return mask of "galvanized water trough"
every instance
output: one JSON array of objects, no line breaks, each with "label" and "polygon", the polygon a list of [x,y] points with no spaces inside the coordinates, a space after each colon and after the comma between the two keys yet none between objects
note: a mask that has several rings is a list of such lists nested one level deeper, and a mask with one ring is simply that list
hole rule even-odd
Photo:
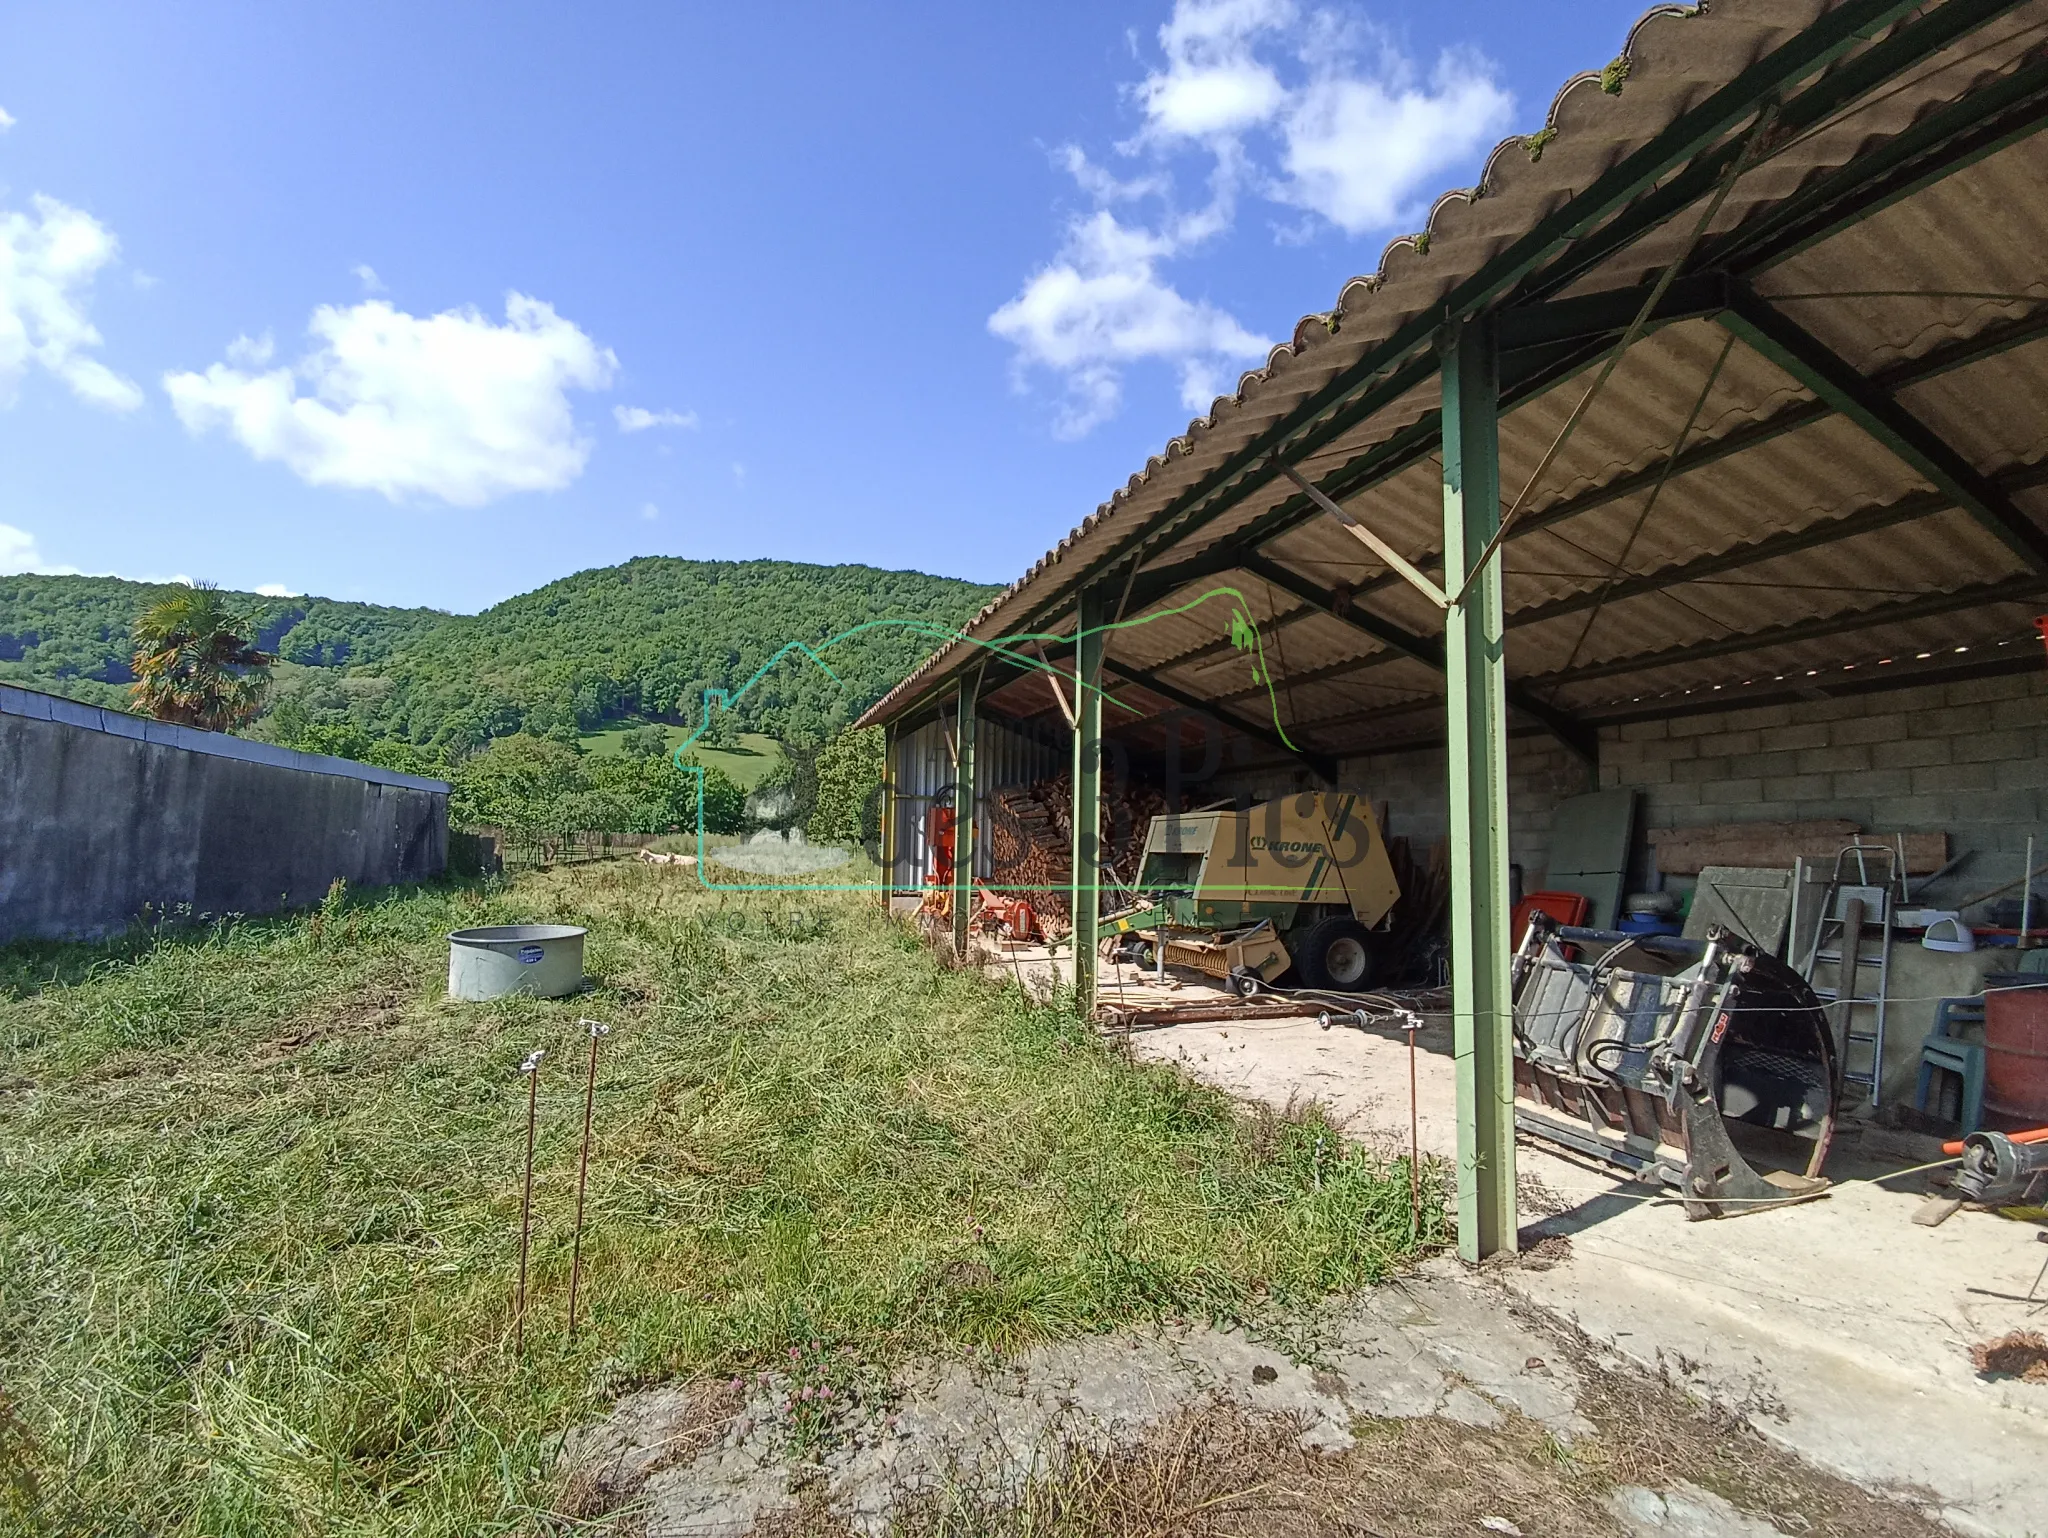
[{"label": "galvanized water trough", "polygon": [[502,925],[464,929],[450,932],[449,997],[466,1001],[483,1001],[515,994],[542,997],[561,997],[576,991],[583,981],[584,928],[564,925]]}]

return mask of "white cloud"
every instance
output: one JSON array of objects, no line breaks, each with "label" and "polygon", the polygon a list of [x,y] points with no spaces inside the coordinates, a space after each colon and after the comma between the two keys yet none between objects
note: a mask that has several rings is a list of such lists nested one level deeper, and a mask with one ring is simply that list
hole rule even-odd
[{"label": "white cloud", "polygon": [[658,427],[663,428],[696,429],[700,423],[695,411],[651,410],[646,408],[619,405],[613,407],[613,414],[621,433],[635,433]]},{"label": "white cloud", "polygon": [[396,501],[419,494],[469,508],[513,492],[560,489],[581,475],[592,445],[576,431],[568,391],[608,388],[617,369],[617,358],[544,302],[512,292],[502,326],[470,307],[419,318],[380,300],[315,309],[308,330],[320,346],[291,366],[252,372],[269,359],[264,343],[240,338],[229,349],[230,362],[164,377],[164,387],[188,432],[223,429],[259,459],[280,461],[309,484],[375,490]]},{"label": "white cloud", "polygon": [[0,524],[0,574],[33,574],[66,575],[77,574],[79,569],[75,566],[53,565],[43,559],[34,534],[6,524]]},{"label": "white cloud", "polygon": [[260,596],[275,598],[289,598],[299,596],[299,591],[282,584],[273,583],[258,585],[253,591]]},{"label": "white cloud", "polygon": [[0,108],[0,132],[4,132],[16,125],[17,119],[7,112],[4,108]]},{"label": "white cloud", "polygon": [[1320,215],[1349,234],[1359,235],[1421,213],[1412,203],[1428,182],[1502,135],[1514,102],[1483,59],[1471,53],[1445,53],[1426,88],[1411,81],[1398,66],[1379,78],[1326,74],[1310,82],[1291,102],[1285,122],[1284,180],[1276,198]]},{"label": "white cloud", "polygon": [[1142,359],[1164,359],[1180,370],[1183,404],[1196,411],[1210,404],[1227,364],[1248,364],[1263,358],[1270,347],[1217,306],[1187,299],[1158,275],[1157,262],[1177,249],[1171,239],[1123,225],[1105,209],[1071,225],[1062,257],[1033,275],[1020,294],[990,316],[989,329],[1016,347],[1020,364],[1045,368],[1064,377],[1067,395],[1054,424],[1059,435],[1077,438],[1114,413],[1120,403],[1122,369]]},{"label": "white cloud", "polygon": [[[1503,132],[1513,102],[1485,58],[1469,50],[1445,52],[1426,79],[1379,30],[1344,11],[1283,0],[1179,0],[1158,33],[1159,61],[1126,93],[1142,119],[1137,133],[1113,148],[1129,169],[1109,169],[1078,146],[1064,146],[1056,157],[1094,208],[1069,220],[1060,252],[989,318],[990,329],[1015,347],[1020,383],[1038,369],[1059,377],[1065,392],[1053,425],[1062,436],[1079,436],[1118,410],[1125,371],[1146,361],[1166,363],[1179,373],[1183,404],[1202,411],[1237,368],[1262,360],[1269,346],[1226,310],[1186,295],[1166,269],[1231,232],[1247,195],[1295,212],[1274,227],[1274,239],[1294,245],[1334,229],[1353,237],[1421,218],[1431,182]],[[1201,200],[1189,206],[1177,194],[1190,178],[1201,182]]]},{"label": "white cloud", "polygon": [[660,515],[658,506],[651,502],[643,504],[640,510],[640,516],[647,521],[656,521]]},{"label": "white cloud", "polygon": [[0,212],[0,405],[11,404],[31,363],[60,379],[82,401],[104,409],[126,412],[141,406],[144,397],[137,386],[90,355],[104,340],[85,314],[95,274],[116,257],[118,245],[112,233],[90,215],[40,193],[32,199],[33,214],[10,210]]},{"label": "white cloud", "polygon": [[1159,38],[1167,66],[1150,74],[1133,92],[1145,111],[1149,129],[1162,135],[1197,138],[1236,134],[1274,118],[1289,96],[1274,69],[1257,58],[1253,47],[1260,37],[1284,31],[1298,20],[1297,8],[1285,0],[1179,0],[1170,19],[1160,28]]},{"label": "white cloud", "polygon": [[359,264],[351,269],[353,275],[358,279],[367,294],[379,294],[387,291],[386,286],[374,269],[367,264]]}]

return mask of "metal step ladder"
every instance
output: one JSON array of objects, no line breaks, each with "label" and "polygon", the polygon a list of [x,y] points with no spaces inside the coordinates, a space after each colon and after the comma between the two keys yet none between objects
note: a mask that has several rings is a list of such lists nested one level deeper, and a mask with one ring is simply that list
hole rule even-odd
[{"label": "metal step ladder", "polygon": [[[1802,970],[1818,998],[1837,1007],[1837,1032],[1841,1045],[1843,1082],[1866,1088],[1870,1105],[1878,1104],[1883,1063],[1894,915],[1903,896],[1903,861],[1891,845],[1856,842],[1840,850],[1820,903],[1818,924]],[[1875,988],[1866,983],[1874,966]]]}]

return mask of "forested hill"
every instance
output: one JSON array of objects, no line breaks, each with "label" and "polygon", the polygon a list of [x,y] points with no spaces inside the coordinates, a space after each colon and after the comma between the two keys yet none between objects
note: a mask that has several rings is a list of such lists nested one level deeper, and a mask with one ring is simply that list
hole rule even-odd
[{"label": "forested hill", "polygon": [[877,621],[914,621],[927,628],[883,623],[823,651],[824,670],[799,652],[785,659],[736,702],[730,728],[821,740],[849,722],[936,646],[930,626],[951,629],[968,619],[997,589],[922,573],[770,561],[708,562],[652,557],[580,573],[425,633],[372,671],[389,681],[388,693],[352,702],[356,718],[375,732],[458,751],[515,730],[560,737],[628,716],[696,721],[705,688],[738,690],[791,641],[817,647],[848,630]]},{"label": "forested hill", "polygon": [[[950,629],[970,618],[998,589],[923,573],[771,561],[712,562],[650,557],[575,574],[470,617],[310,598],[232,597],[262,625],[258,643],[296,665],[278,669],[272,708],[291,718],[290,736],[306,725],[351,725],[457,754],[518,731],[563,738],[630,716],[696,721],[706,687],[738,691],[788,642],[816,646],[873,621],[908,621]],[[126,704],[130,628],[139,613],[168,589],[110,578],[0,576],[0,679],[114,705]],[[799,652],[785,659],[736,703],[726,728],[821,740],[848,722],[936,647],[931,629],[883,623],[823,651],[823,669]]]},{"label": "forested hill", "polygon": [[[126,707],[132,649],[129,633],[138,614],[176,588],[109,577],[0,575],[0,680],[105,705]],[[229,595],[238,609],[258,621],[257,645],[293,663],[332,669],[380,663],[404,643],[449,620],[442,610],[397,608],[311,597],[273,598],[238,592]]]}]

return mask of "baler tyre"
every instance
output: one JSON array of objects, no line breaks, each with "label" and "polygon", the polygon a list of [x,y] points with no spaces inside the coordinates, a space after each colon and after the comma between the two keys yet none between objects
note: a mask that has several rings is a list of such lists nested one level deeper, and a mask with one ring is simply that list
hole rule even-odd
[{"label": "baler tyre", "polygon": [[1353,917],[1339,916],[1322,920],[1309,929],[1294,957],[1308,988],[1349,993],[1367,991],[1377,978],[1378,960],[1370,932]]}]

